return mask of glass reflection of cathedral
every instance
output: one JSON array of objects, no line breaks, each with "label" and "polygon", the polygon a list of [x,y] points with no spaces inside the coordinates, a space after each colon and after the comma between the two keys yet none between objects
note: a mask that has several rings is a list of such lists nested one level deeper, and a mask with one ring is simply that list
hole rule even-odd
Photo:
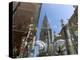
[{"label": "glass reflection of cathedral", "polygon": [[53,50],[52,51],[53,46],[52,42],[53,44],[52,37],[55,37],[51,35],[53,34],[51,33],[53,33],[49,23],[46,15],[44,17],[43,23],[41,29],[40,36],[40,40],[44,42],[45,44],[46,42],[46,48],[47,46],[46,50],[47,50],[45,55],[43,56],[47,55],[51,55]]},{"label": "glass reflection of cathedral", "polygon": [[[40,12],[42,5],[43,4],[39,4],[35,3],[37,4],[31,3],[20,3],[16,10],[16,11],[13,16],[12,31],[12,49],[13,47],[12,52],[12,56],[13,58],[18,57],[32,57],[30,56],[36,54],[34,53],[33,53],[35,48],[35,44],[37,40],[36,41],[36,36],[37,26],[39,21],[37,20],[39,20]],[[38,57],[39,56],[51,56],[55,55],[54,52],[54,44],[57,40],[61,39],[66,40],[65,37],[66,34],[64,34],[64,30],[66,30],[63,28],[67,26],[65,25],[63,26],[62,27],[62,28],[59,34],[61,35],[57,37],[52,30],[50,25],[48,21],[48,18],[45,14],[41,29],[40,34],[39,41],[40,41],[39,45],[41,46],[38,46],[42,49],[38,51],[39,53]],[[78,52],[78,7],[76,7],[74,13],[69,20],[68,24],[66,24],[68,25],[71,37],[71,42],[73,45],[74,48],[73,49],[75,50],[68,54],[77,54]],[[13,8],[15,9],[15,7],[16,7],[18,3],[14,2]],[[71,46],[70,44],[71,48],[66,48],[71,51],[72,50],[71,47],[72,49],[72,44]],[[58,52],[62,53],[59,51],[58,51]],[[74,51],[76,52],[74,53],[73,53]],[[70,46],[65,46],[68,47]]]}]

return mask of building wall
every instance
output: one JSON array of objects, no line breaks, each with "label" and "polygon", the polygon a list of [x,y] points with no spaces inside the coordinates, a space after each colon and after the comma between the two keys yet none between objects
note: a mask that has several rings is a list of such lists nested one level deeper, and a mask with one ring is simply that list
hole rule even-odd
[{"label": "building wall", "polygon": [[[34,36],[36,32],[36,27],[38,27],[34,25],[38,23],[35,21],[38,21],[38,17],[40,10],[41,4],[33,3],[20,2],[20,4],[15,12],[13,16],[12,25],[12,34],[13,32],[12,37],[12,42],[13,40],[12,44],[13,42],[13,48],[17,47],[16,48],[18,49],[18,53],[20,51],[20,47],[22,42],[21,41],[23,36],[27,36],[30,26],[30,24],[33,24],[33,28],[32,26],[33,30],[34,31],[30,31],[32,32],[32,36],[30,36],[30,38],[34,38],[32,37]],[[19,2],[14,2],[13,9],[14,10],[18,3]]]}]

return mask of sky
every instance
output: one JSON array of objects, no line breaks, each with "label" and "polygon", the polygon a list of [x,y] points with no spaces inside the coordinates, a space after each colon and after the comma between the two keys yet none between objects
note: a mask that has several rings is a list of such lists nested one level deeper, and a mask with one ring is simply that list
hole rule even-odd
[{"label": "sky", "polygon": [[74,10],[73,5],[69,5],[57,4],[49,4],[43,3],[41,8],[39,20],[38,24],[38,28],[37,37],[39,38],[41,28],[43,23],[44,17],[46,15],[48,19],[48,23],[50,26],[53,32],[55,31],[56,36],[59,32],[60,32],[62,27],[61,26],[61,19],[63,19],[65,25],[66,24],[67,24],[69,19],[72,15],[74,12]]},{"label": "sky", "polygon": [[[72,5],[67,5],[55,4],[56,5],[52,4],[43,4],[46,6],[45,11],[46,11],[45,14],[47,15],[49,22],[50,23],[53,30],[57,33],[59,33],[61,29],[61,19],[65,20],[64,21],[64,24],[68,23],[69,18],[71,17],[74,11],[74,9]],[[43,10],[44,12],[44,9]]]}]

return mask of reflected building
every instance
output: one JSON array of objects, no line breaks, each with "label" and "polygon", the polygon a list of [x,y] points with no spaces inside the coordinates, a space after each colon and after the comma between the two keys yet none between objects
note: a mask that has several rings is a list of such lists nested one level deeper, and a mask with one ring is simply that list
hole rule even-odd
[{"label": "reflected building", "polygon": [[43,55],[41,55],[42,57],[44,55],[45,56],[48,55],[48,56],[51,55],[52,55],[53,51],[53,45],[52,41],[53,43],[52,38],[52,30],[48,21],[48,19],[46,15],[44,17],[42,28],[41,26],[40,39],[41,41],[45,42],[46,46],[46,48],[47,52],[45,54],[43,53],[42,52]]},{"label": "reflected building", "polygon": [[[58,33],[62,36],[59,36],[59,38],[64,39],[70,39],[73,46],[74,51],[75,52],[71,54],[78,54],[78,6],[75,6],[75,9],[73,14],[70,18],[68,22],[69,23],[65,25],[63,24],[62,23],[62,28],[60,33]],[[68,28],[69,32],[66,32]],[[67,43],[66,44],[70,43],[70,41]],[[70,54],[70,53],[71,52],[67,53]],[[69,47],[68,45],[67,47]],[[73,5],[73,7],[74,7],[74,6]],[[68,35],[67,36],[67,34],[68,34]]]},{"label": "reflected building", "polygon": [[[12,49],[13,47],[12,51],[13,51],[12,57],[14,57],[14,58],[18,56],[19,56],[19,55],[21,51],[21,44],[24,44],[22,41],[24,37],[26,38],[25,41],[26,42],[28,43],[31,42],[36,34],[38,20],[40,12],[41,6],[41,4],[37,3],[33,4],[35,3],[18,2],[13,2],[13,14],[12,27]],[[26,50],[27,52],[27,49]],[[26,55],[27,57],[27,54]]]}]

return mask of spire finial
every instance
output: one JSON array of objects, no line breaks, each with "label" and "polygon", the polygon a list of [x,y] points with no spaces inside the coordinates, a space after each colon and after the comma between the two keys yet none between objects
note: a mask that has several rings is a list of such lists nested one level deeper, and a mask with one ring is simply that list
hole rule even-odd
[{"label": "spire finial", "polygon": [[62,18],[61,20],[61,22],[62,28],[64,26],[64,22]]}]

